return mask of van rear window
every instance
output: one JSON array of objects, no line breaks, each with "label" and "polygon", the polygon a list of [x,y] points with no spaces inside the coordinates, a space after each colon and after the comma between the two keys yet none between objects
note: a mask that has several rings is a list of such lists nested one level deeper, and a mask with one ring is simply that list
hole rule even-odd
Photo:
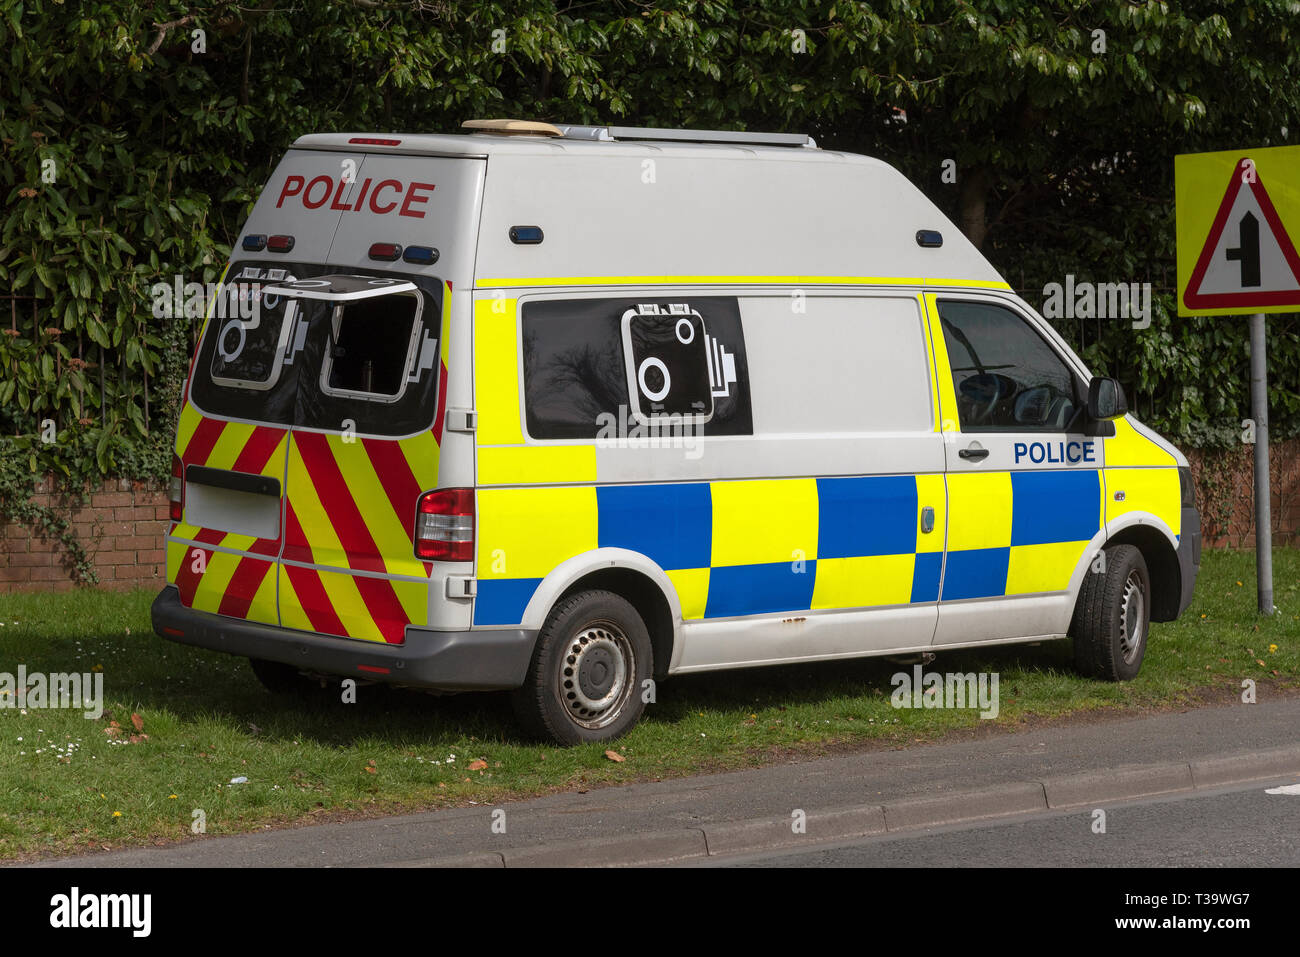
[{"label": "van rear window", "polygon": [[[218,302],[224,306],[238,301],[238,314],[232,309],[221,310],[227,314],[213,317],[215,341],[209,372],[213,381],[226,386],[265,390],[274,386],[281,370],[281,362],[297,303],[275,297],[261,297],[257,292],[258,279],[240,277],[234,281],[235,296],[224,295]],[[278,275],[271,279],[289,281],[295,278],[284,270],[274,270]],[[251,307],[255,301],[257,306],[255,312]]]},{"label": "van rear window", "polygon": [[363,399],[392,401],[399,398],[404,389],[415,343],[414,333],[419,312],[420,297],[415,295],[392,295],[349,303],[334,308],[328,345],[323,366],[324,391],[332,395],[352,395]]},{"label": "van rear window", "polygon": [[[214,317],[208,324],[194,368],[190,398],[201,411],[214,416],[261,423],[384,436],[411,435],[431,427],[437,411],[442,303],[442,283],[424,276],[402,276],[418,289],[338,304],[322,300],[264,296],[257,316],[240,331]],[[271,277],[256,264],[236,263],[228,274],[268,285],[288,278]],[[302,280],[339,272],[322,266],[296,264],[283,271]],[[349,272],[393,279],[395,274],[362,269]]]}]

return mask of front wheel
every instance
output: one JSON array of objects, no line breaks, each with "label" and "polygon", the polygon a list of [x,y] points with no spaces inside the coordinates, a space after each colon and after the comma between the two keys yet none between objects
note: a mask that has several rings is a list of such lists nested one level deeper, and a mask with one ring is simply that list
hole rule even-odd
[{"label": "front wheel", "polygon": [[1129,680],[1138,674],[1145,653],[1150,622],[1151,592],[1149,573],[1141,552],[1132,545],[1116,545],[1103,550],[1104,561],[1093,566],[1086,575],[1076,606],[1070,632],[1074,642],[1075,667],[1086,676],[1110,681]]},{"label": "front wheel", "polygon": [[611,591],[593,590],[576,593],[560,602],[551,612],[541,630],[524,685],[513,693],[513,705],[521,725],[532,735],[565,744],[612,740],[624,734],[637,723],[644,708],[642,685],[653,673],[652,647],[644,622],[631,604]]}]

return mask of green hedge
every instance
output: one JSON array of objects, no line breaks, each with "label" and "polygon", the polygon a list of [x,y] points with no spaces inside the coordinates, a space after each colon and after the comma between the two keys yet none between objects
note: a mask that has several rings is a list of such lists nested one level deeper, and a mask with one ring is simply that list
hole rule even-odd
[{"label": "green hedge", "polygon": [[[52,469],[74,485],[107,474],[161,478],[167,473],[176,402],[193,346],[195,319],[155,320],[148,292],[154,282],[213,280],[273,163],[296,135],[321,130],[452,131],[468,117],[509,116],[645,125],[807,130],[825,147],[872,153],[898,165],[952,215],[1035,306],[1049,281],[1151,281],[1157,288],[1152,328],[1062,321],[1059,327],[1095,368],[1121,377],[1142,417],[1189,447],[1235,443],[1248,408],[1244,319],[1178,319],[1173,313],[1172,156],[1178,152],[1295,141],[1300,131],[1300,48],[1290,1],[1047,4],[938,2],[856,3],[785,0],[745,3],[517,3],[357,0],[333,4],[39,0],[0,2],[0,186],[6,199],[0,231],[0,410],[0,502],[13,503],[32,476]],[[1270,319],[1273,435],[1300,434],[1300,327],[1294,316]],[[54,421],[57,441],[40,441],[44,420]],[[957,182],[945,181],[945,160],[953,160]]]}]

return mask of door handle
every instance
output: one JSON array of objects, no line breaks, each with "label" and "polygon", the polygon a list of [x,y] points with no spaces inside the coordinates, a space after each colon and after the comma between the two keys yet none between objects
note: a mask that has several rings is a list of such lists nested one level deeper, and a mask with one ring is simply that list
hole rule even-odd
[{"label": "door handle", "polygon": [[922,533],[929,533],[933,531],[935,520],[935,512],[933,507],[927,506],[922,508],[920,529]]},{"label": "door handle", "polygon": [[974,461],[982,460],[989,455],[989,450],[978,447],[971,447],[965,449],[959,450],[958,454],[961,458]]}]

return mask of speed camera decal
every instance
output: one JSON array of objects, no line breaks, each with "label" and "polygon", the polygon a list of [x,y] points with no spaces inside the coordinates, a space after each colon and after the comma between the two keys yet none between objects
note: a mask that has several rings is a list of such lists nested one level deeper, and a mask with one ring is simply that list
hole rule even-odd
[{"label": "speed camera decal", "polygon": [[621,323],[625,354],[628,358],[629,392],[633,400],[633,408],[644,420],[669,415],[689,417],[700,424],[712,418],[713,406],[710,349],[704,321],[700,313],[684,303],[672,303],[664,307],[654,304],[639,304],[623,312]]}]

